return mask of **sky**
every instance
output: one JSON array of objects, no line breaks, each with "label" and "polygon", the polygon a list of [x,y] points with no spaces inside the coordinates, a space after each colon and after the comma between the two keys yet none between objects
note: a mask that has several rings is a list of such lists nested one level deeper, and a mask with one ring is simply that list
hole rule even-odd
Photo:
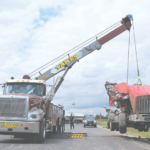
[{"label": "sky", "polygon": [[[149,17],[150,11],[150,0],[143,0],[145,1],[138,0],[134,1],[128,0],[82,0],[50,0],[6,0],[4,1],[0,0],[0,79],[0,83],[4,83],[5,80],[13,76],[17,79],[21,79],[23,75],[28,74],[48,62],[52,60],[98,33],[117,22],[127,15],[132,14],[134,19],[134,23],[138,60],[141,78],[144,84],[150,85],[150,81],[149,77],[150,71],[150,53],[149,48],[150,34],[150,21]],[[53,100],[53,104],[63,104],[67,114],[71,112],[83,114],[91,114],[95,115],[100,113],[106,115],[102,105],[109,106],[109,99],[104,86],[106,81],[118,83],[126,82],[127,76],[128,37],[130,32],[126,31],[102,46],[101,50],[92,53],[75,64],[68,72],[62,85],[56,94]],[[129,64],[129,85],[137,83],[137,73],[135,51],[135,47],[133,39],[133,30],[131,27],[131,38]],[[54,79],[50,79],[46,84],[51,84]],[[71,104],[75,102],[75,106]],[[2,94],[2,87],[0,90]]]}]

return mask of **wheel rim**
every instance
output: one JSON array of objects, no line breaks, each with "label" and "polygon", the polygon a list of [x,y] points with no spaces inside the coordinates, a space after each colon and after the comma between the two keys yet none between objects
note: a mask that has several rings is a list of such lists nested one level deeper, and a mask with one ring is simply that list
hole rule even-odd
[{"label": "wheel rim", "polygon": [[46,129],[44,124],[43,135],[44,140],[45,139]]},{"label": "wheel rim", "polygon": [[110,123],[110,130],[111,128],[112,124],[111,126],[111,120]]}]

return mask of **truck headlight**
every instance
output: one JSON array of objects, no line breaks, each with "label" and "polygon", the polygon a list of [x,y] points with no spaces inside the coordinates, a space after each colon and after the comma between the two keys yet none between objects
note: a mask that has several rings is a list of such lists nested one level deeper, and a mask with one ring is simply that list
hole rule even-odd
[{"label": "truck headlight", "polygon": [[94,123],[96,123],[96,120],[94,120]]},{"label": "truck headlight", "polygon": [[87,120],[83,121],[86,123],[87,123]]},{"label": "truck headlight", "polygon": [[40,119],[41,115],[40,117],[40,114],[31,114],[29,117],[33,119]]}]

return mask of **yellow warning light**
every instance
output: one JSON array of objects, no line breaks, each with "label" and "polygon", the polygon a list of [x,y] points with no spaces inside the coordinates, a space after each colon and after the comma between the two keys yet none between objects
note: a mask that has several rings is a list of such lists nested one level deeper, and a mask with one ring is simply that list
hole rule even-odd
[{"label": "yellow warning light", "polygon": [[38,82],[41,83],[41,81]]},{"label": "yellow warning light", "polygon": [[6,82],[8,82],[7,79]]},{"label": "yellow warning light", "polygon": [[72,103],[72,105],[75,105],[75,103]]},{"label": "yellow warning light", "polygon": [[29,80],[26,81],[29,82]]},{"label": "yellow warning light", "polygon": [[16,81],[19,82],[19,80]]},{"label": "yellow warning light", "polygon": [[24,80],[21,81],[24,82]]}]

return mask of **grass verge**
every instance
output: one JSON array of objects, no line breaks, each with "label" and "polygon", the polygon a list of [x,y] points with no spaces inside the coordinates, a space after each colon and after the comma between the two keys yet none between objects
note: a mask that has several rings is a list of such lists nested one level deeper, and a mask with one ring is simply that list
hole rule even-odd
[{"label": "grass verge", "polygon": [[[147,132],[142,131],[144,132],[140,132],[136,129],[129,127],[127,129],[127,133],[125,134],[127,134],[139,137],[139,136],[145,138],[150,138],[150,130]],[[107,128],[107,119],[102,119],[100,123],[100,120],[97,120],[97,125],[101,126],[102,127]]]}]

